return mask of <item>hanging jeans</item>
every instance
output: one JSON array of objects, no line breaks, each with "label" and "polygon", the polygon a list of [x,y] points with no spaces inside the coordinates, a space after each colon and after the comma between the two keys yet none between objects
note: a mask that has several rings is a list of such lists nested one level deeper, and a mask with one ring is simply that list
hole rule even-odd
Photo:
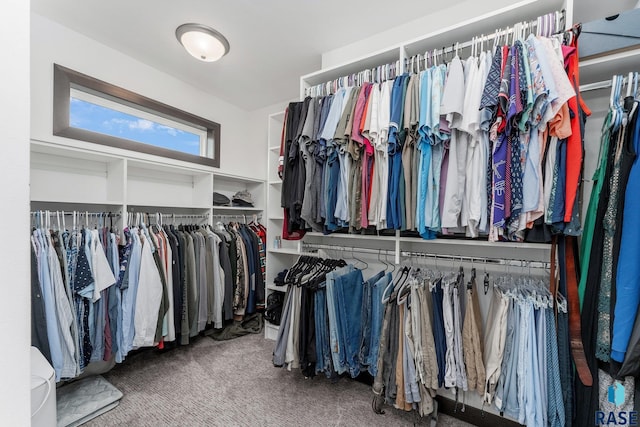
[{"label": "hanging jeans", "polygon": [[316,344],[316,374],[324,373],[329,379],[334,373],[331,355],[327,308],[327,296],[325,286],[323,282],[316,291],[314,297],[314,312],[316,332],[315,334]]},{"label": "hanging jeans", "polygon": [[346,372],[346,357],[344,345],[341,339],[342,336],[339,331],[341,328],[341,315],[339,308],[338,298],[336,294],[336,279],[348,273],[355,271],[355,267],[352,264],[342,268],[326,274],[326,295],[327,309],[329,320],[329,331],[331,355],[333,363],[334,370],[339,374]]},{"label": "hanging jeans", "polygon": [[375,377],[377,372],[377,359],[380,334],[384,312],[384,306],[381,300],[383,291],[391,279],[391,273],[380,272],[364,283],[362,305],[362,334],[360,344],[360,353],[359,357],[362,369],[367,369],[370,374]]},{"label": "hanging jeans", "polygon": [[[353,378],[357,377],[360,373],[360,340],[362,333],[362,325],[361,321],[362,313],[363,285],[362,270],[356,269],[355,270],[341,276],[335,277],[334,296],[336,301],[338,317],[338,331],[344,352],[345,368]],[[338,373],[341,373],[337,368]]]}]

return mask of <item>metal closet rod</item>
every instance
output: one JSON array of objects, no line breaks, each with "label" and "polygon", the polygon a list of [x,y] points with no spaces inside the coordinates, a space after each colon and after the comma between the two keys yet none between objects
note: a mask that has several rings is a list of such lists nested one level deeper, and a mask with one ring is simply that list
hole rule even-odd
[{"label": "metal closet rod", "polygon": [[[523,267],[532,268],[549,268],[550,266],[548,262],[532,261],[525,259],[507,259],[501,258],[479,257],[461,256],[446,254],[438,254],[418,252],[408,251],[402,251],[400,256],[407,257],[418,258],[423,257],[432,258],[436,260],[440,259],[474,263],[476,262],[485,263],[493,265],[516,266],[519,262]],[[526,263],[526,265],[522,265],[522,263]]]},{"label": "metal closet rod", "polygon": [[[356,85],[360,85],[366,81],[385,81],[396,77],[401,70],[400,61],[397,60],[392,62],[369,68],[345,76],[341,76],[323,83],[312,86],[305,89],[305,94],[311,96],[328,95],[332,90],[326,90],[328,86],[335,86],[339,87]],[[349,84],[349,80],[354,80],[353,84]],[[370,73],[368,77],[365,76],[366,73]]]},{"label": "metal closet rod", "polygon": [[[171,218],[208,218],[209,214],[182,214],[162,213],[158,213],[164,217]],[[155,213],[152,214],[150,213],[146,215],[155,215]]]},{"label": "metal closet rod", "polygon": [[59,210],[55,211],[49,210],[40,210],[38,211],[31,211],[30,215],[34,216],[39,215],[47,215],[51,217],[59,215],[71,216],[75,214],[80,215],[98,216],[111,218],[114,217],[120,217],[122,213],[116,212],[117,213],[109,212],[101,212],[75,211],[67,211]]},{"label": "metal closet rod", "polygon": [[334,245],[318,244],[302,242],[303,250],[308,249],[315,249],[330,250],[346,252],[354,252],[374,254],[395,254],[395,250],[387,249],[375,249],[356,247],[340,246]]},{"label": "metal closet rod", "polygon": [[[581,85],[579,89],[580,93],[602,89],[611,88],[613,82],[611,78],[607,80],[602,81]],[[623,85],[629,84],[629,76],[623,78]],[[630,75],[634,74],[631,71],[629,74]]]},{"label": "metal closet rod", "polygon": [[[566,10],[562,9],[562,10],[549,13],[530,21],[525,21],[509,26],[495,30],[494,33],[484,34],[474,37],[468,41],[460,43],[454,43],[449,47],[444,47],[441,49],[435,49],[431,51],[426,51],[425,55],[429,54],[434,55],[443,55],[457,50],[466,48],[471,46],[508,36],[516,33],[517,32],[524,31],[538,27],[543,25],[544,18],[552,14],[557,14],[559,23],[557,23],[556,34],[564,32],[564,25],[566,18]],[[404,61],[409,61],[419,55],[415,55],[407,59]]]},{"label": "metal closet rod", "polygon": [[[245,223],[247,219],[247,215],[238,215],[218,214],[214,214],[213,217],[216,218],[222,218],[220,219],[231,218],[242,219]],[[250,218],[256,220],[256,221],[262,219],[262,214],[252,214],[254,215],[249,215]]]},{"label": "metal closet rod", "polygon": [[[523,267],[529,268],[550,269],[550,264],[546,262],[532,261],[525,259],[508,259],[484,257],[477,257],[461,256],[445,254],[438,254],[409,251],[400,251],[400,257],[423,258],[427,257],[436,260],[448,260],[475,263],[483,263],[501,266],[518,267],[518,262]],[[354,252],[379,255],[382,254],[391,255],[395,255],[395,249],[375,249],[356,247],[309,243],[303,242],[303,251],[307,252],[311,249],[320,250],[331,250],[345,252]]]}]

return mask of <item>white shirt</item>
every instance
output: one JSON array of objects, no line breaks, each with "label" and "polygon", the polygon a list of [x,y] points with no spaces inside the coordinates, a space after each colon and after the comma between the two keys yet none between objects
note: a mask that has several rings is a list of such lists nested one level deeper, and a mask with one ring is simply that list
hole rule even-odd
[{"label": "white shirt", "polygon": [[[466,65],[469,74],[466,87],[464,112],[461,129],[469,135],[469,140],[467,148],[466,173],[463,208],[461,212],[461,224],[467,227],[467,234],[472,237],[478,237],[478,227],[481,219],[482,209],[482,194],[487,192],[484,188],[486,177],[486,160],[484,149],[479,142],[480,100],[481,102],[482,86],[481,79],[483,72],[478,66],[478,60],[472,57],[467,60]],[[480,58],[480,67],[484,68],[484,59]]]},{"label": "white shirt", "polygon": [[110,266],[105,253],[100,243],[99,234],[98,230],[91,230],[91,242],[90,246],[91,258],[91,265],[95,283],[93,293],[92,301],[95,302],[99,300],[101,291],[102,291],[115,284],[116,280]]},{"label": "white shirt", "polygon": [[174,298],[173,291],[173,272],[172,251],[166,234],[163,229],[161,232],[166,243],[166,257],[167,261],[165,266],[167,290],[168,292],[168,310],[165,316],[165,321],[167,325],[167,333],[164,340],[171,342],[176,340],[175,329],[175,321],[173,307],[174,303],[173,298]]},{"label": "white shirt", "polygon": [[150,346],[154,345],[155,335],[160,305],[162,299],[163,289],[159,272],[157,268],[152,254],[151,245],[146,236],[141,236],[142,250],[136,300],[134,322],[135,333],[132,346],[137,347]]},{"label": "white shirt", "polygon": [[449,144],[449,161],[447,173],[447,182],[445,190],[444,205],[442,211],[441,226],[447,228],[455,228],[459,226],[459,217],[462,207],[462,200],[466,175],[467,134],[458,130],[463,118],[465,87],[463,64],[457,56],[451,62],[444,90],[441,107],[441,114],[446,115],[451,131],[451,138]]},{"label": "white shirt", "polygon": [[381,84],[381,88],[378,122],[379,136],[376,142],[376,154],[377,176],[379,180],[378,205],[378,218],[377,229],[383,229],[387,228],[387,221],[388,179],[389,168],[388,161],[388,137],[390,122],[390,113],[391,93],[393,84],[393,80],[388,80]]},{"label": "white shirt", "polygon": [[377,148],[379,131],[379,124],[378,120],[380,100],[380,84],[373,84],[371,91],[367,117],[365,121],[365,126],[367,129],[366,135],[374,148],[374,153],[375,159],[373,167],[371,190],[371,196],[369,205],[368,218],[369,225],[378,225],[379,215],[378,204],[380,188],[379,175],[380,170],[378,162],[379,156]]}]

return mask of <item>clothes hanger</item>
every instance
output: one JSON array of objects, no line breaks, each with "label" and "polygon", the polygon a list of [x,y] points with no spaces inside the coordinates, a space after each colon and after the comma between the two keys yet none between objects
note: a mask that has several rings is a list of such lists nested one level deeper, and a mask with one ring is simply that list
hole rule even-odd
[{"label": "clothes hanger", "polygon": [[384,270],[385,274],[389,266],[388,265],[388,264],[381,259],[381,253],[382,249],[379,249],[378,254],[378,261],[382,264],[384,264]]},{"label": "clothes hanger", "polygon": [[355,256],[355,252],[353,247],[351,247],[351,258],[352,258],[357,261],[362,263],[366,265],[365,266],[364,268],[360,268],[360,270],[366,270],[364,269],[368,268],[368,263],[356,257]]},{"label": "clothes hanger", "polygon": [[471,270],[471,277],[467,285],[467,289],[469,290],[473,290],[473,289],[476,285],[476,271],[475,267],[472,267]]}]

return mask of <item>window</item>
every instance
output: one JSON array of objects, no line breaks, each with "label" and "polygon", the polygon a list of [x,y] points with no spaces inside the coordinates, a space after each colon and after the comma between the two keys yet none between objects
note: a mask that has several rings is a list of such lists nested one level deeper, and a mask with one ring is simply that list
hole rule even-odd
[{"label": "window", "polygon": [[218,167],[220,148],[220,125],[191,114],[58,65],[54,63],[54,113],[53,134],[57,135],[120,148]]}]

